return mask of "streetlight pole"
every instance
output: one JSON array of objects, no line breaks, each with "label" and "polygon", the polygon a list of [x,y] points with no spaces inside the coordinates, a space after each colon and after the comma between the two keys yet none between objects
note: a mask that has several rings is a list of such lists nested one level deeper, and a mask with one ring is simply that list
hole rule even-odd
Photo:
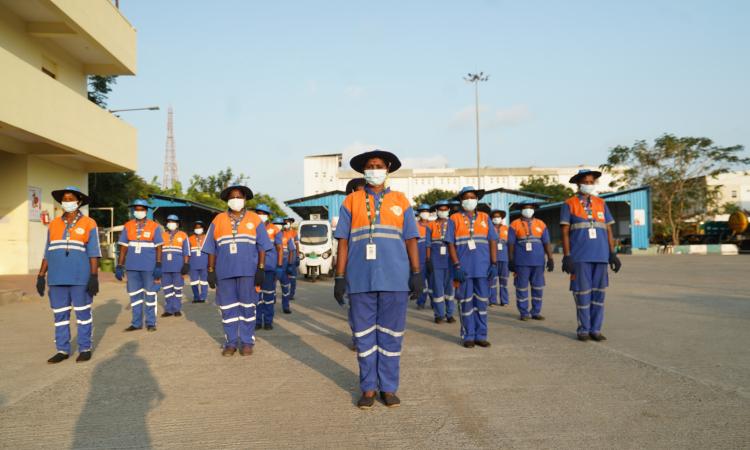
[{"label": "streetlight pole", "polygon": [[482,71],[477,74],[468,73],[464,78],[464,80],[474,84],[475,90],[475,105],[476,139],[477,169],[477,188],[481,188],[480,161],[480,136],[479,113],[479,105],[478,86],[479,82],[487,81],[490,75],[485,75]]},{"label": "streetlight pole", "polygon": [[120,109],[113,109],[107,110],[111,113],[125,112],[136,111],[147,111],[145,110],[151,111],[160,110],[160,106],[151,106],[149,107],[136,108]]}]

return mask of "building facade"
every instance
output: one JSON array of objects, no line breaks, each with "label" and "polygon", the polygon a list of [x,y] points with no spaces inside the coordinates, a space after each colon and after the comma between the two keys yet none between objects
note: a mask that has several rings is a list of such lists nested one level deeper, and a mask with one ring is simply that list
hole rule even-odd
[{"label": "building facade", "polygon": [[67,185],[74,185],[88,191],[88,172],[135,171],[137,159],[137,134],[136,129],[87,99],[88,75],[134,75],[136,71],[136,31],[109,0],[0,0],[0,187],[3,193],[0,202],[0,274],[21,274],[36,270],[43,256],[48,221],[62,213],[51,197],[51,191]]},{"label": "building facade", "polygon": [[[711,186],[719,186],[719,193],[718,204],[723,205],[729,203],[737,206],[746,211],[750,211],[750,171],[738,171],[718,175],[716,178],[706,177],[706,183]],[[729,215],[722,214],[716,218],[726,220]]]},{"label": "building facade", "polygon": [[[432,189],[436,188],[458,192],[463,186],[480,184],[483,189],[489,190],[501,188],[519,191],[521,183],[531,177],[546,176],[556,182],[567,184],[569,179],[582,168],[593,168],[589,166],[571,167],[542,168],[536,167],[512,168],[484,168],[480,169],[481,183],[477,183],[477,174],[475,168],[431,168],[427,169],[411,168],[403,168],[388,177],[390,185],[393,189],[403,192],[411,199]],[[362,176],[348,168],[348,161],[343,161],[342,154],[327,154],[304,157],[304,197],[311,196],[331,191],[344,190],[349,179]],[[612,179],[609,174],[604,174],[599,182],[602,190],[609,190],[608,185]]]}]

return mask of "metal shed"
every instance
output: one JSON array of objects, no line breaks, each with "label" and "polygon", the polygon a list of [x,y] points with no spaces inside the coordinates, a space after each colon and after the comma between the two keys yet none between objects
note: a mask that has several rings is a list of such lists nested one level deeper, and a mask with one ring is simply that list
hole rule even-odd
[{"label": "metal shed", "polygon": [[546,195],[542,194],[520,191],[502,188],[497,188],[486,192],[481,202],[489,205],[492,210],[504,210],[506,213],[506,217],[510,217],[510,206],[515,203],[526,201],[537,201],[541,203],[547,202],[550,197]]},{"label": "metal shed", "polygon": [[312,215],[319,215],[319,219],[324,220],[331,220],[338,216],[340,208],[346,196],[345,191],[336,190],[310,196],[290,200],[283,202],[304,220],[310,219]]},{"label": "metal shed", "polygon": [[157,221],[162,224],[166,224],[166,217],[171,214],[176,215],[181,219],[181,229],[188,229],[197,220],[202,220],[208,225],[218,213],[222,212],[222,210],[203,204],[175,197],[156,194],[149,195],[148,201],[151,207],[148,213],[149,218]]}]

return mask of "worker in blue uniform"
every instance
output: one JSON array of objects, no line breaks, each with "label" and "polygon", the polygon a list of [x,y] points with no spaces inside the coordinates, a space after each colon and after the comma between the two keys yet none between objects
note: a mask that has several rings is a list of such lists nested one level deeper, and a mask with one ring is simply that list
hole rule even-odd
[{"label": "worker in blue uniform", "polygon": [[193,303],[205,303],[207,299],[208,289],[207,273],[208,261],[208,255],[201,250],[206,237],[204,233],[205,229],[204,221],[196,220],[193,226],[193,234],[189,237],[190,251],[189,267],[190,281],[193,294]]},{"label": "worker in blue uniform", "polygon": [[71,352],[70,316],[72,310],[76,312],[78,355],[75,362],[84,362],[90,360],[92,355],[92,336],[93,324],[92,309],[93,297],[99,292],[98,273],[98,261],[101,256],[96,222],[82,213],[79,208],[89,203],[89,197],[74,186],[68,186],[63,189],[52,191],[52,197],[62,206],[63,214],[50,221],[44,255],[37,278],[36,287],[40,296],[44,296],[45,282],[49,287],[50,305],[54,316],[55,344],[57,352],[47,362],[52,365],[68,359]]},{"label": "worker in blue uniform", "polygon": [[293,302],[296,292],[298,268],[300,267],[299,246],[299,235],[298,230],[294,228],[294,224],[295,220],[294,217],[288,216],[284,218],[284,233],[292,238],[294,247],[293,260],[293,267],[295,268],[289,270],[290,290],[289,300]]},{"label": "worker in blue uniform", "polygon": [[349,161],[353,170],[364,174],[367,184],[365,189],[348,195],[342,205],[335,234],[338,243],[334,297],[343,306],[347,292],[350,299],[352,329],[356,342],[362,395],[357,403],[358,408],[367,409],[373,406],[378,389],[386,407],[400,406],[400,400],[396,394],[399,386],[401,349],[406,319],[406,312],[409,295],[421,292],[423,285],[417,243],[419,235],[413,211],[407,198],[401,193],[386,187],[387,177],[401,166],[399,159],[392,153],[380,150],[375,150],[357,155]]},{"label": "worker in blue uniform", "polygon": [[271,216],[272,212],[269,206],[265,204],[259,204],[255,206],[255,211],[261,219],[265,221],[265,229],[269,240],[273,245],[265,254],[264,270],[265,270],[264,280],[260,287],[260,298],[258,304],[258,315],[255,327],[259,329],[273,330],[273,319],[275,314],[276,294],[276,282],[280,276],[278,270],[281,264],[282,250],[282,234],[280,226],[274,224],[268,220]]},{"label": "worker in blue uniform", "polygon": [[430,276],[431,297],[435,323],[439,324],[444,322],[455,323],[454,313],[455,309],[453,280],[451,274],[451,263],[448,251],[448,244],[445,239],[447,232],[450,213],[450,202],[446,200],[439,200],[433,207],[436,211],[437,219],[430,224],[431,233],[429,239],[429,244],[426,257],[426,270]]},{"label": "worker in blue uniform", "polygon": [[127,289],[130,300],[132,316],[131,324],[125,331],[133,331],[142,329],[144,312],[147,331],[156,331],[157,303],[157,294],[162,276],[162,255],[163,233],[161,226],[146,217],[149,206],[146,200],[136,199],[129,205],[132,210],[133,219],[125,223],[119,242],[120,252],[115,272],[116,278],[121,282],[127,270]]},{"label": "worker in blue uniform", "polygon": [[495,279],[491,281],[490,302],[490,306],[496,305],[505,306],[509,304],[509,298],[507,286],[509,277],[508,262],[508,248],[507,244],[509,228],[505,223],[506,211],[502,210],[493,210],[491,213],[491,219],[496,232],[498,236],[497,247],[497,255],[498,275]]},{"label": "worker in blue uniform", "polygon": [[162,270],[162,289],[164,293],[165,311],[160,317],[182,316],[181,308],[183,295],[184,277],[190,270],[189,263],[190,253],[189,238],[186,233],[178,229],[179,225],[179,217],[173,214],[166,216],[166,230],[163,235],[162,257],[163,261]]},{"label": "worker in blue uniform", "polygon": [[[345,188],[345,192],[347,196],[352,193],[358,191],[363,191],[367,184],[365,178],[355,178],[348,181]],[[354,330],[352,322],[351,313],[352,311],[350,301],[348,310],[347,308],[348,323],[351,330]],[[349,347],[351,351],[357,351],[356,342],[356,338],[353,331],[352,334],[352,342]],[[348,299],[348,293],[347,296]]]},{"label": "worker in blue uniform", "polygon": [[[522,321],[526,321],[530,318],[536,320],[546,320],[541,313],[543,301],[543,291],[545,284],[544,272],[545,268],[551,273],[554,269],[554,263],[548,230],[545,223],[539,219],[533,217],[538,203],[531,201],[520,203],[521,217],[514,220],[510,225],[508,235],[509,259],[509,270],[514,273],[514,284],[516,292],[517,306]],[[531,309],[529,312],[529,293],[531,293]],[[545,253],[547,258],[545,265]]]},{"label": "worker in blue uniform", "polygon": [[[290,300],[291,292],[291,288],[290,275],[293,274],[295,269],[293,257],[295,251],[293,236],[284,230],[285,222],[283,218],[278,217],[273,219],[273,224],[276,228],[276,239],[280,240],[280,251],[275,270],[275,277],[278,282],[282,295],[282,310],[284,314],[291,314]],[[274,314],[270,314],[270,324],[272,324]],[[277,291],[274,284],[274,292]],[[276,308],[273,304],[271,308]]]},{"label": "worker in blue uniform", "polygon": [[460,190],[457,199],[461,201],[462,211],[452,214],[449,220],[445,240],[448,244],[448,250],[453,267],[453,280],[459,284],[456,290],[455,297],[461,317],[461,337],[464,348],[472,348],[476,345],[489,348],[487,320],[487,311],[489,300],[489,281],[497,277],[497,236],[488,215],[477,210],[478,202],[484,195],[485,191],[468,185]]},{"label": "worker in blue uniform", "polygon": [[426,261],[427,249],[429,246],[429,239],[431,232],[431,223],[429,220],[431,206],[427,204],[422,204],[417,208],[418,218],[417,224],[419,233],[418,246],[420,266],[423,276],[424,290],[418,295],[417,302],[417,309],[423,309],[429,295],[429,289],[428,276],[426,266]]},{"label": "worker in blue uniform", "polygon": [[561,225],[563,249],[563,271],[570,274],[570,289],[573,293],[576,306],[578,327],[577,336],[580,341],[592,339],[597,342],[607,340],[601,332],[604,318],[604,307],[605,291],[608,286],[608,265],[616,273],[621,269],[621,263],[615,252],[612,226],[615,222],[604,200],[594,195],[596,191],[596,180],[601,176],[601,172],[592,170],[582,169],[568,181],[578,186],[577,193],[562,204],[560,221]]},{"label": "worker in blue uniform", "polygon": [[258,298],[256,288],[262,284],[265,276],[264,265],[265,254],[272,249],[273,245],[268,237],[264,223],[256,213],[245,208],[246,201],[253,198],[253,193],[247,186],[233,185],[221,191],[220,198],[227,203],[228,210],[217,215],[209,227],[202,251],[209,255],[208,270],[208,280],[210,288],[216,288],[216,303],[221,312],[225,338],[222,355],[228,357],[233,356],[239,347],[241,356],[252,355],[255,342],[255,333],[256,309]]}]

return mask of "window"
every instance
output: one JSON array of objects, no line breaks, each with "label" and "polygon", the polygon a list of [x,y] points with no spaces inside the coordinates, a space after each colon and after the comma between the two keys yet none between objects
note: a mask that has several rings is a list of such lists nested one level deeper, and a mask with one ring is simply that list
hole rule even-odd
[{"label": "window", "polygon": [[736,190],[732,190],[731,193],[731,198],[736,199],[737,197],[737,192]]}]

